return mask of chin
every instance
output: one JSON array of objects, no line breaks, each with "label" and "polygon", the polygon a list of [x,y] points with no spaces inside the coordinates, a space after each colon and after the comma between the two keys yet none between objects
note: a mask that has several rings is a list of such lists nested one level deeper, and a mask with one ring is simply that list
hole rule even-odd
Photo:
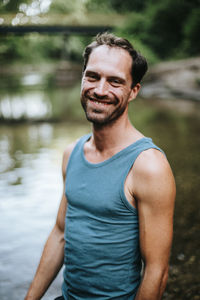
[{"label": "chin", "polygon": [[89,122],[93,123],[93,125],[99,126],[103,126],[114,123],[118,118],[118,116],[114,117],[112,116],[102,117],[98,116],[100,117],[89,115],[91,114],[86,114],[86,117]]},{"label": "chin", "polygon": [[94,124],[99,125],[104,125],[110,122],[110,121],[105,118],[101,118],[93,117],[89,115],[86,114],[86,117],[88,121]]},{"label": "chin", "polygon": [[95,125],[106,125],[114,123],[117,120],[122,116],[124,112],[126,107],[124,106],[109,112],[97,111],[92,111],[85,106],[83,105],[84,110],[86,115],[87,120]]}]

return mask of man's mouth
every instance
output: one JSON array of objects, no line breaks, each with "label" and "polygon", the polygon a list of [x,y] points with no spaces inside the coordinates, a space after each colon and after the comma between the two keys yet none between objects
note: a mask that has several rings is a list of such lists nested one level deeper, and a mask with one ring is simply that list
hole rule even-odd
[{"label": "man's mouth", "polygon": [[113,104],[109,101],[107,100],[100,100],[95,98],[89,97],[88,98],[88,99],[98,105],[108,105]]}]

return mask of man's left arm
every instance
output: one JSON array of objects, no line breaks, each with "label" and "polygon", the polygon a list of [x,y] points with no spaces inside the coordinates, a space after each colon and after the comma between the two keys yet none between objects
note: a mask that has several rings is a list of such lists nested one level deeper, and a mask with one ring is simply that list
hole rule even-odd
[{"label": "man's left arm", "polygon": [[174,178],[170,167],[166,159],[162,153],[154,149],[152,149],[142,153],[136,161],[133,172],[134,174],[134,195],[137,200],[139,219],[140,245],[141,252],[144,263],[144,271],[142,280],[136,296],[135,300],[160,300],[164,292],[166,286],[168,275],[168,266],[173,233],[173,220],[174,204],[176,191]]}]

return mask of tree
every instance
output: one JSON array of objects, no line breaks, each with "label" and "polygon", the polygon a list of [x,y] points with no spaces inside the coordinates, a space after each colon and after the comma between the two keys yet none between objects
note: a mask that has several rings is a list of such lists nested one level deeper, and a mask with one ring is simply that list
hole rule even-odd
[{"label": "tree", "polygon": [[31,0],[3,0],[1,4],[0,5],[0,12],[3,13],[17,13],[19,9],[20,4],[28,4],[32,2]]}]

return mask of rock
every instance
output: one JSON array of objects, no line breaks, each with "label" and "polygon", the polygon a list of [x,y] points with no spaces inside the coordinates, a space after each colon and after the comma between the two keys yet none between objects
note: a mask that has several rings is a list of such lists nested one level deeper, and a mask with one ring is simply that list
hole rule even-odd
[{"label": "rock", "polygon": [[150,68],[144,80],[143,87],[141,91],[141,96],[145,98],[151,97],[167,99],[167,98],[180,99],[184,99],[196,101],[200,101],[200,57],[187,59],[160,63],[151,67]]}]

